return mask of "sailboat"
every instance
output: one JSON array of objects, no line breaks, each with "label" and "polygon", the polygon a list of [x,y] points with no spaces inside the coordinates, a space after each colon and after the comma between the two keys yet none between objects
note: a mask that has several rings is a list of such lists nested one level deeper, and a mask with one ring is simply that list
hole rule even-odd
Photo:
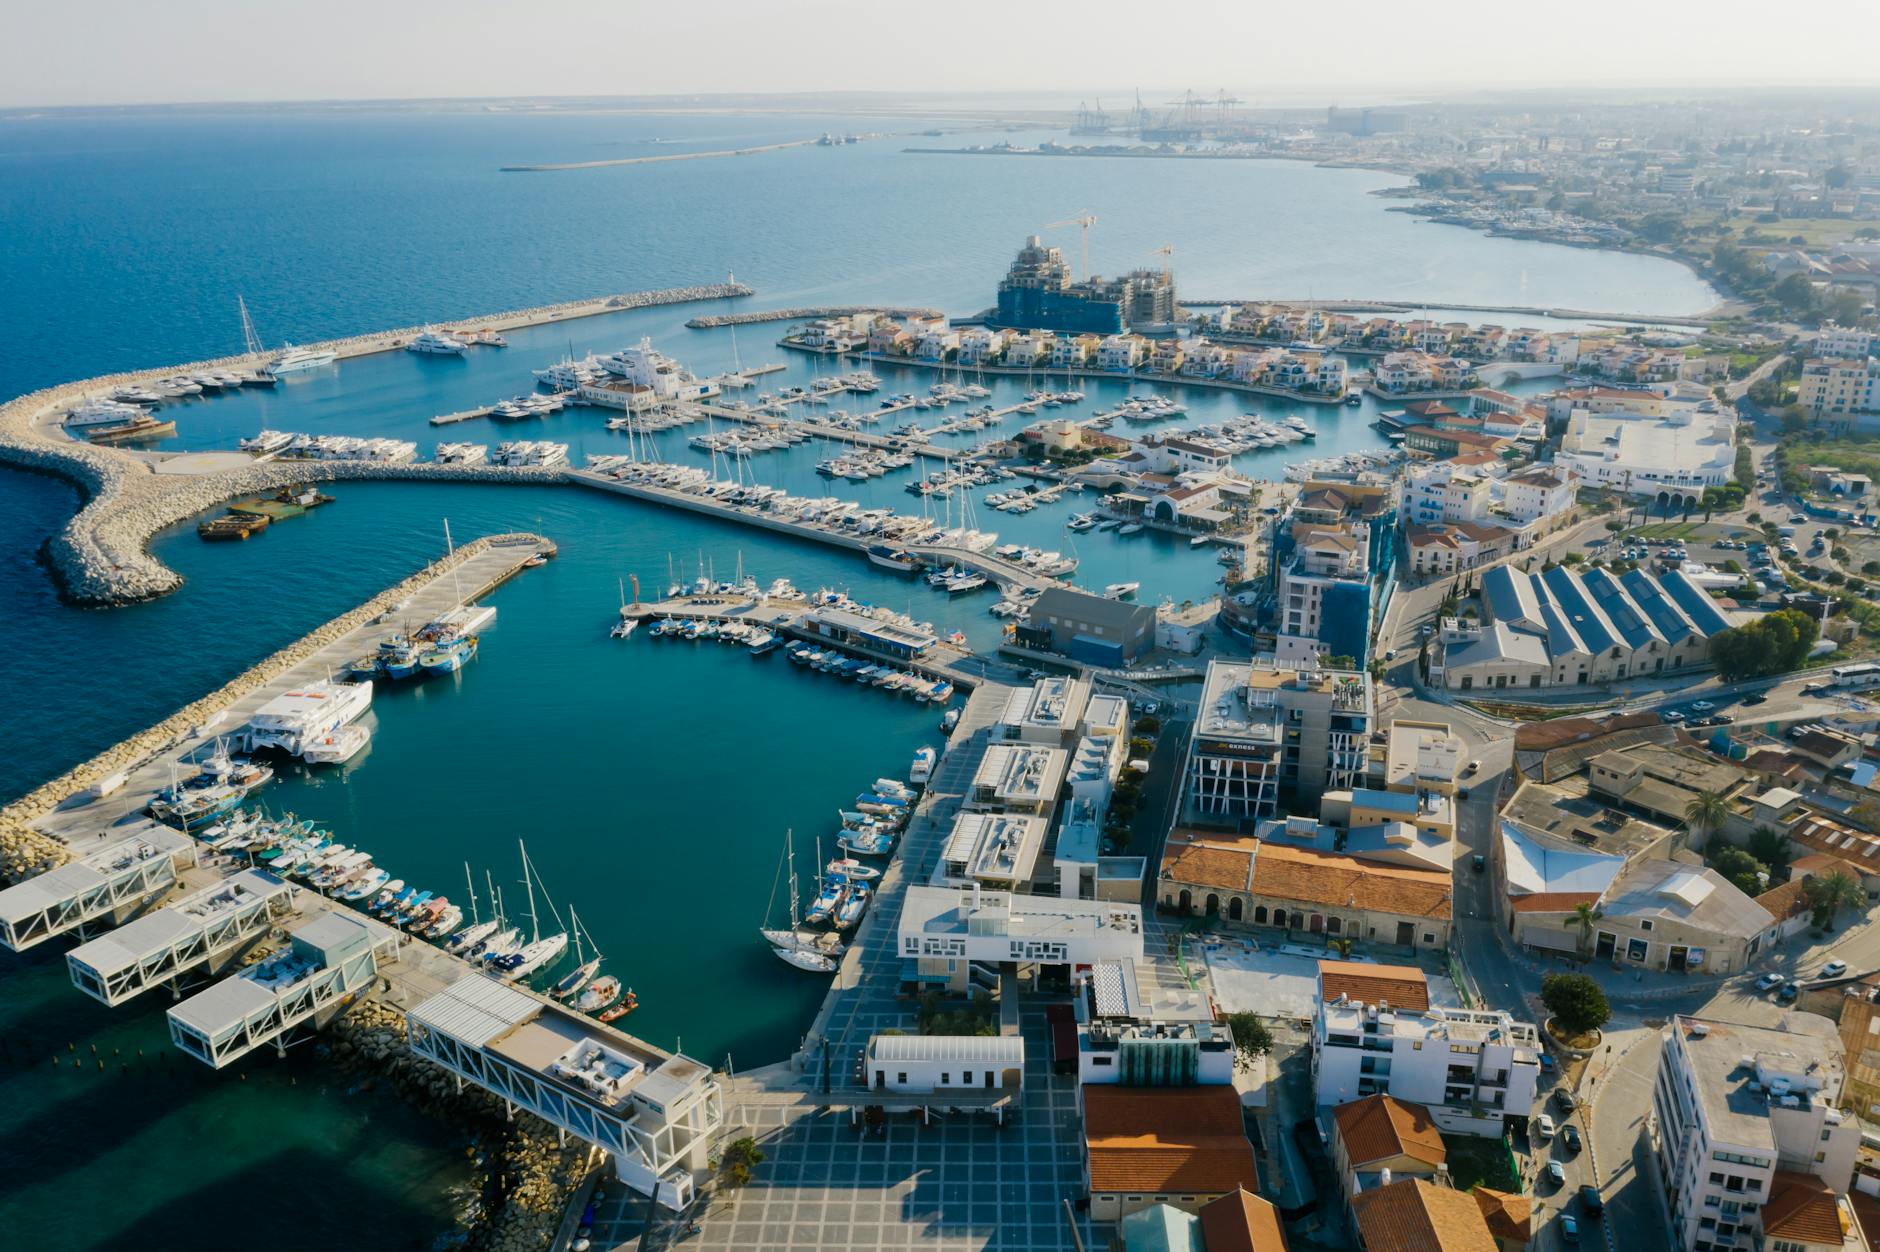
[{"label": "sailboat", "polygon": [[[800,931],[798,880],[794,868],[792,832],[786,831],[786,858],[788,869],[790,929],[760,928],[760,933],[779,958],[799,969],[811,972],[834,972],[837,967],[837,957],[842,950],[839,945],[834,950],[826,949]],[[772,902],[773,907],[777,883],[773,880]]]},{"label": "sailboat", "polygon": [[[590,982],[598,971],[602,958],[597,950],[591,959],[583,960],[581,943],[582,931],[576,914],[571,905],[571,928],[573,935],[577,967],[554,984],[547,993],[556,1000],[566,1000]],[[605,1003],[611,1003],[612,996],[607,1001],[598,1007],[605,1007]]]},{"label": "sailboat", "polygon": [[488,921],[481,920],[478,913],[477,900],[470,868],[466,861],[465,866],[471,918],[471,925],[455,932],[445,942],[446,949],[460,953],[468,953],[496,933],[501,927],[500,918],[494,916]]},{"label": "sailboat", "polygon": [[[526,853],[526,847],[519,842],[525,875],[524,884],[528,893],[532,940],[518,950],[496,957],[489,964],[505,980],[518,981],[549,965],[559,958],[568,945],[569,936],[565,933],[541,936],[533,892],[533,870]],[[549,900],[552,915],[555,908]]]}]

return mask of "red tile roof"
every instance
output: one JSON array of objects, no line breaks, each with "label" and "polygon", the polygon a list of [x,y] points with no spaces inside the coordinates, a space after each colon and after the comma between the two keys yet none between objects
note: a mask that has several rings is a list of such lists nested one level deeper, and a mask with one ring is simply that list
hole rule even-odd
[{"label": "red tile roof", "polygon": [[1470,1195],[1420,1179],[1407,1179],[1354,1196],[1352,1202],[1364,1246],[1374,1252],[1499,1252],[1478,1204]]},{"label": "red tile roof", "polygon": [[1778,1170],[1773,1178],[1769,1197],[1761,1213],[1764,1235],[1768,1238],[1810,1244],[1841,1245],[1843,1237],[1838,1206],[1834,1192],[1824,1181],[1810,1174]]},{"label": "red tile roof", "polygon": [[1357,1169],[1403,1156],[1433,1167],[1446,1163],[1446,1148],[1427,1108],[1380,1093],[1341,1105],[1334,1110],[1334,1120],[1350,1164]]},{"label": "red tile roof", "polygon": [[1395,1007],[1421,1012],[1429,1007],[1427,978],[1420,968],[1415,967],[1326,960],[1318,961],[1320,993],[1325,1001],[1334,1001],[1342,994],[1364,1004],[1388,1003]]},{"label": "red tile roof", "polygon": [[1134,1088],[1091,1084],[1083,1089],[1086,1150],[1093,1194],[1227,1194],[1237,1189],[1258,1190],[1258,1179],[1251,1145],[1245,1134],[1238,1093],[1230,1084],[1179,1088]]},{"label": "red tile roof", "polygon": [[1208,1252],[1288,1252],[1277,1211],[1271,1203],[1242,1189],[1223,1196],[1204,1205],[1199,1214],[1204,1246]]}]

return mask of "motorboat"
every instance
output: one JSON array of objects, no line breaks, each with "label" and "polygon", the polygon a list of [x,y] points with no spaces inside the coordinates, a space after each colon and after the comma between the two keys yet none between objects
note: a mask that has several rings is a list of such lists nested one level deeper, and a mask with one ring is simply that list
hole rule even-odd
[{"label": "motorboat", "polygon": [[594,979],[572,1002],[572,1008],[585,1013],[596,1013],[606,1009],[619,999],[624,988],[617,977],[609,975]]},{"label": "motorboat", "polygon": [[406,351],[421,354],[462,356],[468,348],[467,343],[447,333],[427,329],[406,344]]},{"label": "motorboat", "polygon": [[611,1007],[595,1015],[600,1022],[612,1022],[632,1011],[637,1007],[637,997],[630,987],[622,999]]},{"label": "motorboat", "polygon": [[841,901],[835,911],[834,922],[838,930],[850,930],[859,923],[866,909],[872,894],[867,884],[863,882],[850,882],[845,890]]},{"label": "motorboat", "polygon": [[823,924],[831,920],[840,904],[847,884],[842,878],[827,875],[823,880],[818,894],[804,914],[804,921],[809,924]]},{"label": "motorboat", "polygon": [[272,377],[308,371],[333,363],[338,357],[333,350],[300,347],[289,344],[284,346],[282,352],[264,367],[264,372]]},{"label": "motorboat", "polygon": [[1108,584],[1102,593],[1105,598],[1116,600],[1126,599],[1134,595],[1140,589],[1140,584],[1137,580]]},{"label": "motorboat", "polygon": [[370,741],[371,732],[367,726],[355,722],[338,728],[304,746],[301,755],[308,764],[344,764],[359,754]]},{"label": "motorboat", "polygon": [[925,786],[931,777],[937,758],[936,751],[932,747],[922,746],[915,754],[909,770],[909,781],[916,786]]},{"label": "motorboat", "polygon": [[830,861],[826,867],[827,873],[844,878],[852,882],[873,880],[879,876],[880,871],[875,867],[869,866],[852,858],[838,858]]}]

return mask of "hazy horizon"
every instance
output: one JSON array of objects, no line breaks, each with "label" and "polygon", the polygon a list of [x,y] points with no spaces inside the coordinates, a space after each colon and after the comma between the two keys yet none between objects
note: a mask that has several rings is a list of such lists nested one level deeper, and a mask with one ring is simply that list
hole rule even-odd
[{"label": "hazy horizon", "polygon": [[1880,5],[1835,0],[1810,10],[1806,26],[1772,22],[1768,7],[1739,0],[1674,0],[1652,5],[1586,0],[1567,18],[1479,0],[1456,0],[1439,19],[1378,0],[1358,0],[1329,24],[1321,13],[1204,1],[1165,17],[1121,0],[1090,0],[1029,38],[1013,38],[1009,6],[960,0],[936,23],[902,17],[854,0],[809,0],[786,9],[753,0],[723,0],[709,8],[562,0],[526,7],[466,0],[444,11],[341,0],[288,0],[260,7],[242,0],[184,0],[161,6],[114,0],[72,0],[14,12],[0,56],[0,106],[15,111],[37,108],[437,102],[488,100],[668,100],[673,97],[878,95],[1024,98],[1034,108],[1067,107],[1101,96],[1112,110],[1128,105],[1138,86],[1149,105],[1164,105],[1188,88],[1211,99],[1221,90],[1264,109],[1455,97],[1509,90],[1632,92],[1874,89],[1880,85],[1871,50],[1880,44]]}]

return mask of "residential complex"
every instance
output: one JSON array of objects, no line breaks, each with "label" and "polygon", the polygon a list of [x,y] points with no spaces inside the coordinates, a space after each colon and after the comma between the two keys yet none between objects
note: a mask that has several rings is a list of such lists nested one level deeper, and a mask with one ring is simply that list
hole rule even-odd
[{"label": "residential complex", "polygon": [[1369,738],[1374,729],[1375,707],[1370,675],[1359,671],[1329,670],[1257,659],[1249,662],[1210,661],[1189,747],[1181,798],[1182,821],[1240,830],[1274,814],[1282,797],[1362,785],[1369,770]]}]

